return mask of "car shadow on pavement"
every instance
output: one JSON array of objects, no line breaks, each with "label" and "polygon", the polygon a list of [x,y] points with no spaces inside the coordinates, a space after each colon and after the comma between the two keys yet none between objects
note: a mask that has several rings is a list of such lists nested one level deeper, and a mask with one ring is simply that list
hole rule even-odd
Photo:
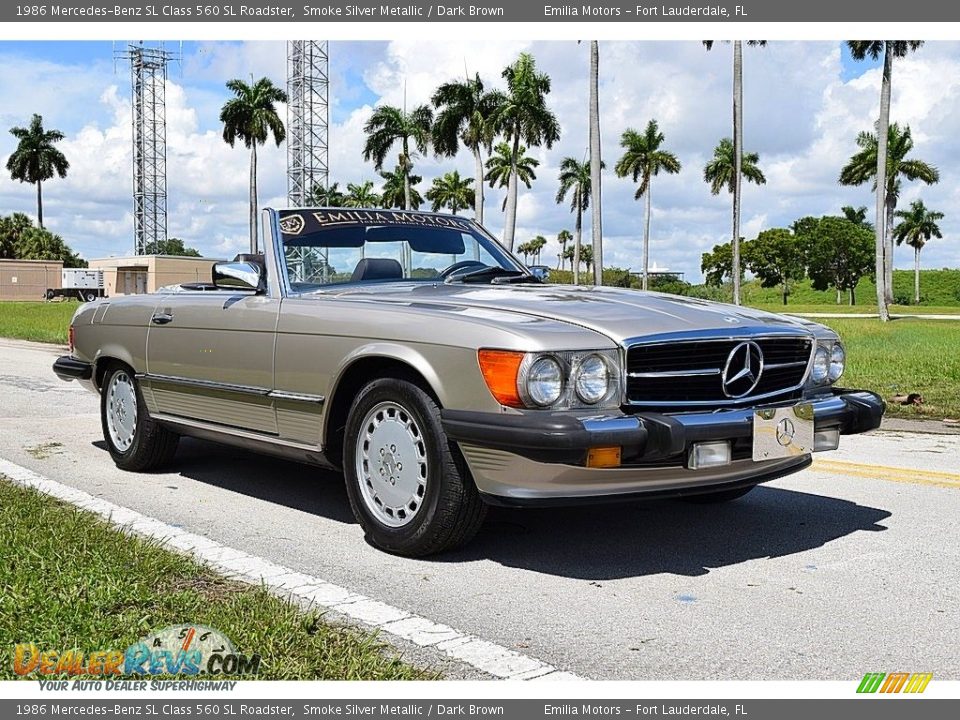
[{"label": "car shadow on pavement", "polygon": [[[192,480],[257,499],[330,519],[337,522],[352,524],[356,522],[350,509],[342,476],[321,468],[191,438],[181,438],[174,461],[163,472],[172,472]],[[93,445],[106,452],[104,441],[96,441]]]},{"label": "car shadow on pavement", "polygon": [[[490,508],[487,519],[474,540],[461,549],[424,559],[429,562],[463,562],[488,560],[507,566],[548,574],[592,580],[607,580],[664,573],[692,576],[705,575],[709,570],[758,558],[784,556],[810,550],[859,531],[884,531],[883,521],[891,516],[891,512],[842,499],[763,485],[731,504],[695,505],[676,500],[657,500],[543,509]],[[341,475],[309,465],[274,458],[205,441],[183,438],[170,471],[192,480],[343,523],[355,525]],[[106,452],[104,442],[93,443]]]},{"label": "car shadow on pavement", "polygon": [[472,543],[462,549],[436,558],[440,561],[453,562],[487,559],[508,566],[554,575],[593,580],[607,580],[665,573],[692,576],[704,575],[712,569],[759,558],[785,556],[813,549],[858,531],[882,531],[888,529],[879,523],[892,515],[888,511],[837,498],[761,485],[743,498],[727,504],[705,506],[670,500],[597,505],[570,508],[528,509],[492,508],[484,525]]}]

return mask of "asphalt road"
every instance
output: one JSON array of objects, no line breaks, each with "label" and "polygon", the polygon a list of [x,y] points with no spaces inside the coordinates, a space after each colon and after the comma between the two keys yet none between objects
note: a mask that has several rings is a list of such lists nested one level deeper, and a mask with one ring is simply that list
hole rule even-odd
[{"label": "asphalt road", "polygon": [[0,456],[91,494],[546,661],[558,668],[596,679],[858,679],[867,671],[933,671],[938,678],[960,679],[960,542],[960,436],[891,431],[844,439],[842,451],[819,456],[813,469],[768,485],[727,506],[708,507],[668,501],[573,509],[493,510],[475,542],[461,551],[421,562],[392,557],[368,547],[351,515],[341,478],[309,467],[248,454],[209,443],[184,441],[171,473],[142,475],[120,472],[111,462],[101,439],[97,397],[72,384],[59,381],[49,368],[57,349],[0,339]]}]

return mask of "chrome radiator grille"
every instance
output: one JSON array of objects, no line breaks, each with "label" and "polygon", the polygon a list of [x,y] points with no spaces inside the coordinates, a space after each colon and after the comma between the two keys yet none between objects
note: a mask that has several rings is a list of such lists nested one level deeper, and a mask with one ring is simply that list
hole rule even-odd
[{"label": "chrome radiator grille", "polygon": [[758,399],[784,396],[801,389],[813,347],[812,338],[804,336],[777,336],[670,341],[628,346],[626,356],[626,401],[631,404],[674,407],[687,405],[696,407],[736,405]]}]

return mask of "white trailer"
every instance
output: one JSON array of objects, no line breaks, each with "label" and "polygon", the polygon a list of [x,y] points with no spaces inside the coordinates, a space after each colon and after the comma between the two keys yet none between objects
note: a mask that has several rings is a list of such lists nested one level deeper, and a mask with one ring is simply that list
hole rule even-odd
[{"label": "white trailer", "polygon": [[51,300],[57,297],[75,298],[82,302],[89,302],[104,296],[104,277],[103,270],[93,270],[81,268],[64,268],[61,272],[61,286],[57,288],[48,288],[45,293],[46,300]]}]

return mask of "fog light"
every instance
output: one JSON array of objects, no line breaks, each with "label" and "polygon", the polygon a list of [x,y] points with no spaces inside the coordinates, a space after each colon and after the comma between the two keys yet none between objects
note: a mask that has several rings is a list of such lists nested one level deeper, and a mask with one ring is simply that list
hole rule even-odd
[{"label": "fog light", "polygon": [[839,441],[840,433],[838,428],[831,428],[833,429],[817,430],[814,434],[814,452],[836,450],[839,445]]},{"label": "fog light", "polygon": [[613,446],[611,447],[596,447],[588,449],[586,466],[590,468],[602,468],[619,467],[621,463],[621,446]]},{"label": "fog light", "polygon": [[731,452],[730,443],[725,441],[715,442],[695,443],[690,449],[688,457],[688,468],[694,470],[731,464]]}]

